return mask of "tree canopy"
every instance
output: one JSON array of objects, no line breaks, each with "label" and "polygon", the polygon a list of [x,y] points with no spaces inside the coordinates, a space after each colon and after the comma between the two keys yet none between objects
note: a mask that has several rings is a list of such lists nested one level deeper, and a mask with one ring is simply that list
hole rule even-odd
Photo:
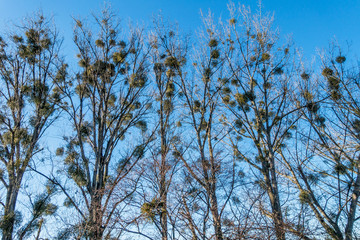
[{"label": "tree canopy", "polygon": [[315,58],[315,64],[305,61],[298,48],[278,32],[273,24],[273,16],[260,11],[253,13],[246,6],[229,4],[228,19],[215,20],[211,14],[203,17],[204,24],[192,35],[185,34],[178,26],[157,15],[146,27],[125,26],[111,9],[107,8],[85,20],[74,17],[73,43],[76,54],[72,60],[62,48],[62,38],[50,18],[37,14],[0,36],[0,229],[3,240],[20,239],[155,239],[170,240],[305,239],[323,239],[350,240],[359,238],[360,153],[360,101],[360,71],[350,51],[333,42]]}]

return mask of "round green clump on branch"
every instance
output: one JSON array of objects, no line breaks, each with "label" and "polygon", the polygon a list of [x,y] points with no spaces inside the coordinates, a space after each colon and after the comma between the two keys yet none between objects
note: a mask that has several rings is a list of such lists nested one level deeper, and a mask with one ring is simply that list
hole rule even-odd
[{"label": "round green clump on branch", "polygon": [[310,76],[308,73],[304,72],[303,73],[302,72],[300,76],[303,80],[307,80],[311,77]]},{"label": "round green clump on branch", "polygon": [[253,62],[257,61],[257,57],[255,56],[251,56],[250,59],[251,62]]},{"label": "round green clump on branch", "polygon": [[263,53],[261,57],[261,61],[266,61],[270,60],[270,54],[268,53]]},{"label": "round green clump on branch", "polygon": [[111,46],[115,46],[116,45],[116,41],[114,39],[110,39],[109,42],[110,47]]},{"label": "round green clump on branch", "polygon": [[341,175],[345,174],[347,169],[346,166],[340,163],[337,163],[334,168],[335,172],[340,175]]},{"label": "round green clump on branch", "polygon": [[332,76],[330,76],[327,78],[328,82],[329,88],[334,90],[338,90],[340,86],[340,79],[336,77]]},{"label": "round green clump on branch", "polygon": [[231,81],[231,85],[236,86],[236,87],[240,86],[240,81],[236,79],[232,79]]},{"label": "round green clump on branch", "polygon": [[166,76],[169,78],[177,76],[176,75],[175,71],[171,69],[169,69],[166,71]]},{"label": "round green clump on branch", "polygon": [[134,54],[136,54],[137,50],[135,48],[131,48],[130,50],[129,48],[129,53]]},{"label": "round green clump on branch", "polygon": [[131,87],[137,88],[141,88],[145,86],[147,80],[145,75],[144,77],[144,74],[140,74],[142,73],[138,74],[133,74],[131,75],[129,83]]},{"label": "round green clump on branch", "polygon": [[332,90],[330,94],[330,96],[332,100],[336,101],[340,100],[342,96],[339,91],[333,90]]},{"label": "round green clump on branch", "polygon": [[301,204],[306,204],[311,202],[311,198],[309,193],[307,191],[301,190],[299,194],[299,200]]},{"label": "round green clump on branch", "polygon": [[146,121],[142,120],[140,120],[134,125],[141,130],[143,132],[145,132],[147,129],[147,125]]},{"label": "round green clump on branch", "polygon": [[208,46],[209,44],[209,47],[213,48],[217,46],[218,45],[218,41],[216,39],[212,39],[210,40]]},{"label": "round green clump on branch", "polygon": [[352,127],[354,131],[358,134],[360,134],[360,120],[359,119],[355,119],[352,123]]},{"label": "round green clump on branch", "polygon": [[234,124],[234,125],[237,129],[241,129],[243,125],[243,122],[239,119],[237,119]]},{"label": "round green clump on branch", "polygon": [[229,83],[229,79],[227,78],[218,78],[218,81],[223,85],[225,85]]},{"label": "round green clump on branch", "polygon": [[101,39],[99,39],[95,41],[95,43],[98,47],[102,48],[106,45],[105,44]]},{"label": "round green clump on branch", "polygon": [[154,221],[155,216],[161,212],[161,211],[165,211],[162,207],[163,204],[157,198],[153,198],[151,202],[145,202],[142,206],[140,210],[141,212],[146,218],[147,219],[151,221]]},{"label": "round green clump on branch", "polygon": [[124,48],[126,47],[126,42],[124,41],[119,41],[118,45],[119,43],[119,47]]},{"label": "round green clump on branch", "polygon": [[229,21],[230,26],[231,25],[235,25],[237,21],[235,18],[231,18]]},{"label": "round green clump on branch", "polygon": [[75,165],[76,164],[71,164],[68,168],[68,173],[70,177],[74,180],[77,185],[81,186],[85,186],[87,184],[86,175],[85,171],[81,168],[80,167]]},{"label": "round green clump on branch", "polygon": [[167,97],[171,97],[174,96],[175,86],[175,84],[171,81],[169,82],[168,83],[166,89],[166,95]]},{"label": "round green clump on branch", "polygon": [[328,77],[332,76],[334,72],[333,71],[331,68],[327,67],[325,67],[322,72],[322,74],[324,77]]},{"label": "round green clump on branch", "polygon": [[235,96],[235,98],[239,105],[241,106],[247,103],[248,100],[245,94],[236,93]]},{"label": "round green clump on branch", "polygon": [[226,95],[231,93],[231,89],[229,87],[225,87],[223,88],[222,89],[222,94]]},{"label": "round green clump on branch", "polygon": [[229,104],[230,102],[230,96],[228,95],[226,95],[222,97],[222,99],[225,104]]},{"label": "round green clump on branch", "polygon": [[253,91],[249,91],[245,92],[245,97],[250,101],[254,101],[256,98],[256,96]]},{"label": "round green clump on branch", "polygon": [[306,106],[309,111],[313,113],[316,113],[320,108],[318,104],[314,102],[309,102]]},{"label": "round green clump on branch", "polygon": [[346,61],[346,57],[339,55],[341,56],[336,57],[335,61],[340,64],[344,63]]},{"label": "round green clump on branch", "polygon": [[281,67],[276,67],[273,72],[275,75],[279,75],[283,74],[284,71],[283,70]]},{"label": "round green clump on branch", "polygon": [[313,96],[308,90],[304,90],[303,92],[303,96],[305,100],[309,102],[313,100]]},{"label": "round green clump on branch", "polygon": [[166,58],[164,62],[164,64],[168,67],[172,68],[176,68],[179,67],[179,63],[176,57],[170,56]]},{"label": "round green clump on branch", "polygon": [[197,100],[195,100],[193,106],[194,113],[195,112],[199,112],[201,107],[201,102]]},{"label": "round green clump on branch", "polygon": [[206,74],[204,74],[202,78],[202,81],[205,83],[209,83],[211,80],[210,76]]},{"label": "round green clump on branch", "polygon": [[125,51],[119,51],[121,52],[116,52],[112,55],[114,56],[112,57],[115,64],[122,63],[125,61],[126,55],[127,55]]},{"label": "round green clump on branch", "polygon": [[269,82],[265,82],[263,85],[263,88],[266,89],[270,89],[272,86],[273,85]]},{"label": "round green clump on branch", "polygon": [[132,120],[133,116],[133,114],[132,113],[128,113],[124,115],[124,121],[128,121]]},{"label": "round green clump on branch", "polygon": [[182,125],[181,121],[177,121],[176,124],[177,127],[181,127]]},{"label": "round green clump on branch", "polygon": [[216,49],[211,51],[211,56],[210,54],[211,58],[216,59],[218,59],[220,57],[220,53],[219,50]]},{"label": "round green clump on branch", "polygon": [[79,66],[83,68],[85,68],[88,64],[88,62],[84,59],[80,59],[80,61],[78,63]]},{"label": "round green clump on branch", "polygon": [[166,99],[165,101],[164,99],[163,105],[164,103],[163,107],[165,112],[171,112],[173,109],[173,104],[171,100],[170,99]]},{"label": "round green clump on branch", "polygon": [[64,152],[64,148],[60,147],[61,148],[57,148],[56,151],[56,156],[63,156]]},{"label": "round green clump on branch", "polygon": [[162,63],[155,63],[153,69],[156,73],[161,72],[163,72],[165,68],[164,67]]},{"label": "round green clump on branch", "polygon": [[317,116],[316,118],[315,116],[315,121],[318,125],[323,126],[325,126],[325,123],[326,119],[322,116]]},{"label": "round green clump on branch", "polygon": [[230,107],[236,107],[236,102],[232,100],[233,101],[231,101],[228,103]]}]

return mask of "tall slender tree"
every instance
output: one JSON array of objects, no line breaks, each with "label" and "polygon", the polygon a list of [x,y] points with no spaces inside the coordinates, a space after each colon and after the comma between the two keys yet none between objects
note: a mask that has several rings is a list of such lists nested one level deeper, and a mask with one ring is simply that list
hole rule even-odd
[{"label": "tall slender tree", "polygon": [[20,27],[16,29],[16,33],[12,33],[0,39],[0,79],[1,83],[0,96],[1,105],[0,118],[0,151],[1,169],[0,180],[6,190],[6,197],[2,203],[3,209],[1,222],[2,240],[12,239],[16,224],[20,217],[20,213],[16,209],[19,194],[24,176],[35,154],[42,152],[39,142],[46,130],[57,116],[57,109],[56,104],[61,99],[53,85],[60,62],[58,56],[61,41],[55,28],[41,13],[29,19]]},{"label": "tall slender tree", "polygon": [[[172,216],[170,213],[176,210],[167,205],[171,182],[176,172],[179,161],[177,157],[172,154],[174,150],[173,145],[179,141],[179,137],[176,131],[176,120],[179,116],[177,105],[178,92],[176,84],[177,74],[176,72],[184,67],[186,55],[186,48],[180,39],[182,36],[165,23],[162,17],[157,17],[155,23],[154,30],[150,36],[150,40],[152,49],[151,54],[151,65],[153,68],[154,88],[154,98],[156,102],[153,106],[154,113],[156,117],[156,121],[155,126],[157,130],[154,136],[155,140],[152,144],[150,151],[150,155],[152,160],[149,164],[151,170],[148,174],[148,180],[154,187],[154,193],[151,200],[145,203],[142,207],[142,212],[155,223],[155,226],[160,230],[162,240],[167,240],[170,234],[168,227],[169,218],[177,216]],[[157,214],[159,219],[157,221]]]},{"label": "tall slender tree", "polygon": [[58,83],[58,87],[64,96],[62,104],[63,108],[70,120],[71,134],[65,137],[66,147],[57,149],[57,154],[64,160],[66,175],[74,184],[63,184],[61,179],[53,180],[58,184],[65,195],[67,204],[73,206],[81,217],[76,238],[81,239],[100,239],[111,237],[112,231],[120,217],[121,205],[136,190],[136,186],[139,176],[130,176],[135,165],[143,155],[150,137],[143,141],[140,137],[130,136],[130,131],[140,135],[140,130],[134,130],[136,126],[144,130],[147,124],[142,118],[149,105],[144,94],[147,83],[147,60],[148,48],[143,42],[143,30],[130,30],[127,34],[121,35],[118,19],[109,9],[105,9],[100,16],[94,16],[98,32],[88,29],[83,21],[75,20],[74,42],[79,52],[78,56],[80,69],[71,80],[66,80]]},{"label": "tall slender tree", "polygon": [[[279,35],[272,27],[273,18],[269,15],[265,15],[260,12],[252,15],[248,8],[230,5],[231,17],[225,25],[222,42],[224,42],[226,49],[224,53],[227,63],[227,77],[219,80],[222,82],[222,100],[231,115],[227,115],[223,118],[232,128],[235,137],[231,140],[235,155],[240,159],[245,160],[257,175],[256,183],[266,191],[271,210],[260,209],[263,213],[271,218],[273,222],[273,230],[277,239],[282,240],[286,239],[286,223],[283,213],[279,182],[280,164],[278,160],[278,152],[285,146],[286,142],[291,136],[291,131],[299,118],[297,105],[292,101],[291,96],[295,90],[295,79],[293,79],[292,60],[289,44],[280,45]],[[243,146],[254,146],[249,148]]]},{"label": "tall slender tree", "polygon": [[[180,198],[183,205],[183,212],[192,234],[192,239],[205,238],[211,233],[216,240],[226,239],[222,227],[222,215],[227,202],[227,195],[223,198],[219,198],[220,192],[220,187],[224,187],[229,177],[224,174],[227,169],[222,149],[223,146],[221,141],[227,133],[221,124],[219,126],[219,118],[218,114],[220,99],[219,91],[221,87],[217,80],[222,77],[223,71],[223,59],[221,51],[221,37],[218,33],[211,17],[204,18],[206,31],[200,33],[199,40],[199,44],[194,47],[191,58],[193,69],[186,72],[180,71],[176,68],[179,79],[178,84],[183,97],[184,110],[186,113],[183,122],[188,134],[182,138],[182,146],[176,146],[177,155],[182,161],[186,169],[185,179],[188,185],[184,192],[187,193]],[[202,228],[194,223],[198,221],[191,213],[188,201],[192,201],[203,204],[203,224]],[[208,225],[210,221],[213,228],[213,232],[207,231]],[[194,182],[193,186],[199,187],[192,188],[190,182]]]},{"label": "tall slender tree", "polygon": [[327,235],[334,239],[355,239],[354,227],[358,218],[357,210],[359,201],[360,189],[358,138],[359,109],[358,97],[359,91],[359,70],[346,63],[346,58],[340,48],[333,45],[331,50],[321,57],[322,63],[321,76],[315,81],[315,74],[311,75],[305,72],[301,74],[303,81],[303,89],[299,101],[303,101],[307,106],[303,111],[304,120],[301,124],[301,129],[298,133],[299,143],[292,160],[287,162],[291,178],[299,192],[300,201],[311,208],[313,215],[318,221]]}]

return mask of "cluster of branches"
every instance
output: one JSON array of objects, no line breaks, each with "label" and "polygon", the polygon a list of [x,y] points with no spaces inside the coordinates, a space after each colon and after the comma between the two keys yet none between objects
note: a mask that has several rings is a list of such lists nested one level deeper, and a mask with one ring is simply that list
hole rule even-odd
[{"label": "cluster of branches", "polygon": [[41,14],[25,22],[22,26],[0,38],[0,148],[1,214],[0,227],[3,240],[18,239],[190,239],[194,240],[267,239],[359,239],[360,152],[360,70],[346,60],[346,54],[335,44],[321,55],[313,66],[307,67],[292,44],[283,40],[272,25],[273,17],[259,12],[253,15],[247,7],[229,5],[229,19],[215,22],[211,15],[204,17],[204,26],[196,36],[187,36],[160,17],[155,18],[150,30],[129,27],[122,31],[117,15],[108,9],[93,17],[94,25],[76,18],[73,39],[77,52],[77,64],[66,63],[61,47],[61,40],[55,27]]}]

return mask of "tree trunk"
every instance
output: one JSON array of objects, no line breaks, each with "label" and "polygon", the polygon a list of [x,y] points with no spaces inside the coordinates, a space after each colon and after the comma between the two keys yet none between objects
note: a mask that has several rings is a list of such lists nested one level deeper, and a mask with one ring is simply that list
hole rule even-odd
[{"label": "tree trunk", "polygon": [[166,168],[168,148],[166,138],[166,115],[164,112],[163,100],[161,100],[160,109],[160,120],[161,150],[161,154],[160,177],[160,201],[161,205],[160,216],[161,238],[163,240],[167,240],[168,238],[167,212],[167,195],[166,176],[167,170]]},{"label": "tree trunk", "polygon": [[162,240],[166,240],[168,239],[168,235],[167,216],[167,195],[166,176],[166,155],[167,154],[163,153],[161,167],[160,172],[161,176],[160,181],[160,209],[160,220],[161,234],[161,238]]},{"label": "tree trunk", "polygon": [[224,240],[222,230],[221,221],[218,209],[217,200],[217,198],[215,192],[215,187],[212,186],[210,193],[209,191],[210,203],[210,210],[212,214],[214,225],[215,235],[215,239],[218,240]]},{"label": "tree trunk", "polygon": [[2,224],[4,224],[4,226],[2,240],[11,240],[14,229],[15,219],[15,210],[17,198],[19,190],[19,187],[14,183],[10,183],[7,189],[7,193],[5,206],[4,213],[4,220],[7,222]]},{"label": "tree trunk", "polygon": [[166,240],[168,239],[167,232],[168,234],[167,221],[167,195],[166,190],[162,189],[160,191],[160,199],[161,205],[160,216],[161,234],[162,237],[161,238],[162,240]]},{"label": "tree trunk", "polygon": [[102,220],[103,216],[102,215],[101,200],[101,196],[97,193],[94,194],[96,195],[92,198],[91,203],[90,217],[87,229],[87,235],[93,240],[102,240],[104,229],[102,224]]},{"label": "tree trunk", "polygon": [[285,240],[285,234],[283,222],[283,218],[282,214],[280,201],[278,189],[277,182],[275,167],[273,159],[271,157],[263,163],[263,173],[267,191],[270,201],[272,213],[272,216],[275,229],[276,239],[279,240]]},{"label": "tree trunk", "polygon": [[354,190],[353,190],[351,202],[350,207],[347,224],[345,230],[345,240],[352,240],[353,227],[355,219],[356,214],[356,210],[360,193],[360,175],[358,172],[354,185]]}]

